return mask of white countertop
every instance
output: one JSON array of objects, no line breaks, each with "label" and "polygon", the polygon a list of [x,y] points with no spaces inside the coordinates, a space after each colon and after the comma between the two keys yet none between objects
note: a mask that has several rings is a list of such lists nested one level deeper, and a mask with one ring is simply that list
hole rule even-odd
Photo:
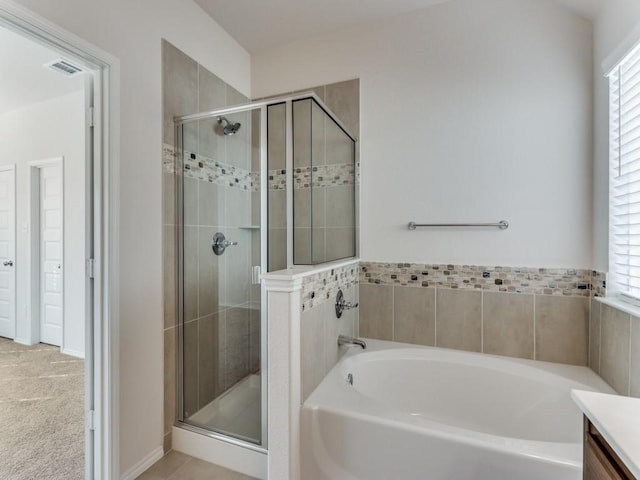
[{"label": "white countertop", "polygon": [[572,397],[587,417],[593,424],[635,477],[640,479],[640,398],[621,396],[588,391],[572,390]]}]

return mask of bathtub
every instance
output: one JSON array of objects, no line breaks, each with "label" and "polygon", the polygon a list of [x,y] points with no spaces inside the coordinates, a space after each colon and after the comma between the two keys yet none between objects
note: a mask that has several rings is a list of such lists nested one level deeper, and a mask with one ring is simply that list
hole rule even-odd
[{"label": "bathtub", "polygon": [[367,351],[352,347],[305,402],[301,411],[301,480],[512,480],[578,480],[582,478],[582,414],[569,396],[572,389],[590,390],[613,393],[610,387],[588,368],[371,340],[367,340]]}]

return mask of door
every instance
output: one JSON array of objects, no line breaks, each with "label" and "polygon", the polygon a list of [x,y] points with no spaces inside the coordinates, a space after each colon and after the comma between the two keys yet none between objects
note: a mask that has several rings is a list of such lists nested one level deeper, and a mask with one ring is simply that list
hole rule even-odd
[{"label": "door", "polygon": [[[263,367],[262,298],[259,269],[263,266],[262,229],[262,184],[257,180],[267,178],[260,174],[267,148],[261,148],[267,109],[239,107],[237,112],[226,113],[224,118],[215,115],[200,121],[200,125],[210,125],[200,139],[199,154],[190,154],[185,143],[179,171],[190,172],[180,177],[178,188],[180,231],[178,253],[181,262],[179,266],[182,370],[180,419],[189,424],[255,445],[265,446],[264,428],[266,392],[266,371]],[[230,166],[217,177],[207,158],[217,158],[219,162]],[[179,125],[179,138],[198,127],[198,121],[190,121]],[[230,125],[236,130],[233,135],[224,130]],[[217,152],[224,152],[221,158]]]},{"label": "door", "polygon": [[13,165],[9,167],[0,167],[0,337],[14,339],[16,334],[15,313],[15,238],[15,169]]},{"label": "door", "polygon": [[62,186],[62,166],[59,162],[41,167],[39,183],[40,209],[39,221],[40,225],[40,336],[41,342],[61,347],[62,340],[63,318],[63,209]]}]

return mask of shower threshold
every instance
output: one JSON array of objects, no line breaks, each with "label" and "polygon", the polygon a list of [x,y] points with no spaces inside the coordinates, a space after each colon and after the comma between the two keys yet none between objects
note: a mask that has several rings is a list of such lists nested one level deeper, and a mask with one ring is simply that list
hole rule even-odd
[{"label": "shower threshold", "polygon": [[261,380],[260,374],[250,374],[227,391],[202,408],[186,420],[189,424],[253,443],[260,444],[261,426],[261,400],[260,396]]}]

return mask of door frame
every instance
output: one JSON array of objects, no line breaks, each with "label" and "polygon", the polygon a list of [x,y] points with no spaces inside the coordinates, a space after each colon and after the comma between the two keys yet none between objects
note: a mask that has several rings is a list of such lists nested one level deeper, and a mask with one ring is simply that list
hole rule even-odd
[{"label": "door frame", "polygon": [[[33,345],[41,341],[41,261],[40,257],[41,249],[41,203],[40,194],[41,186],[40,179],[41,169],[47,166],[60,165],[60,175],[63,218],[62,227],[62,238],[63,288],[64,290],[64,242],[65,238],[64,219],[65,200],[64,191],[64,156],[47,159],[28,161],[28,177],[29,191],[28,202],[29,228],[28,269],[28,292],[27,317],[31,325],[29,343]],[[62,303],[62,336],[60,346],[61,353],[65,353],[64,334],[65,327],[64,314],[65,310],[63,290]]]},{"label": "door frame", "polygon": [[86,120],[85,137],[87,218],[86,239],[87,280],[86,284],[87,314],[85,352],[85,478],[110,480],[120,477],[119,460],[119,299],[118,262],[119,202],[120,92],[120,63],[117,58],[26,8],[12,0],[0,0],[0,25],[56,50],[66,57],[86,68]]},{"label": "door frame", "polygon": [[17,183],[16,178],[16,164],[7,164],[3,165],[0,165],[0,172],[8,171],[12,171],[13,173],[14,192],[13,199],[13,254],[14,269],[12,269],[13,283],[13,296],[12,300],[13,318],[13,340],[16,341],[17,335],[17,263],[16,259],[17,243],[17,194],[16,187]]}]

